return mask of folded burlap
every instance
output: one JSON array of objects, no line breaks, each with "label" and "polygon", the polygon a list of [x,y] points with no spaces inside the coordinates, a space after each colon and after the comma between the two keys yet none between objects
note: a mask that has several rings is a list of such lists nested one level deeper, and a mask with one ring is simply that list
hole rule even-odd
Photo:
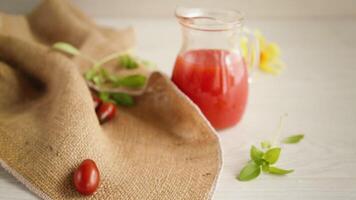
[{"label": "folded burlap", "polygon": [[[43,199],[167,199],[210,199],[212,194],[221,165],[221,159],[219,141],[214,131],[197,108],[164,76],[157,72],[153,73],[149,81],[147,89],[142,95],[136,98],[137,104],[131,108],[119,107],[118,117],[100,127],[95,113],[90,92],[80,72],[89,65],[78,58],[70,58],[49,48],[54,42],[63,41],[70,43],[95,58],[100,58],[111,53],[130,48],[134,42],[132,28],[118,31],[97,26],[74,7],[64,0],[49,0],[44,2],[28,16],[14,16],[0,13],[0,164],[33,192]],[[101,172],[101,181],[100,188],[93,196],[83,197],[76,192],[72,183],[72,172],[86,157],[95,160]]]}]

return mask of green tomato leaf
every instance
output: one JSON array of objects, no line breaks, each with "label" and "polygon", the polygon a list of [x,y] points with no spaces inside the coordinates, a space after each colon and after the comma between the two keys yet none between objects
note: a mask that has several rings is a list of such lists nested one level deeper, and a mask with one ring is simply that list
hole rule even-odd
[{"label": "green tomato leaf", "polygon": [[275,167],[269,167],[268,173],[269,172],[270,174],[281,175],[285,175],[293,172],[295,170],[287,170]]},{"label": "green tomato leaf", "polygon": [[126,54],[124,55],[119,56],[119,64],[120,66],[125,68],[128,69],[134,69],[139,67],[138,63],[135,58],[129,55]]},{"label": "green tomato leaf", "polygon": [[132,88],[139,88],[144,86],[146,82],[147,78],[146,76],[140,75],[130,75],[122,78],[118,78],[115,83],[114,81],[114,86],[122,86]]},{"label": "green tomato leaf", "polygon": [[299,143],[304,137],[304,135],[302,134],[296,134],[298,135],[293,135],[286,138],[282,140],[283,143],[288,144],[292,144]]},{"label": "green tomato leaf", "polygon": [[126,106],[130,106],[134,105],[134,98],[131,96],[127,94],[123,93],[115,93],[111,94],[112,99],[114,100],[116,104]]},{"label": "green tomato leaf", "polygon": [[268,162],[269,164],[273,164],[277,162],[278,161],[281,150],[281,148],[277,147],[276,148],[272,148],[267,151],[264,155],[264,160]]},{"label": "green tomato leaf", "polygon": [[251,146],[250,152],[250,156],[251,158],[256,164],[261,165],[262,163],[262,161],[264,153],[254,146]]},{"label": "green tomato leaf", "polygon": [[237,177],[238,180],[243,181],[248,181],[253,179],[259,176],[261,171],[261,170],[260,166],[253,162],[250,162],[242,169],[240,173]]},{"label": "green tomato leaf", "polygon": [[261,142],[261,146],[263,149],[267,149],[271,148],[272,145],[271,144],[269,141],[263,141]]},{"label": "green tomato leaf", "polygon": [[75,47],[68,43],[62,42],[59,42],[55,43],[52,47],[53,49],[61,51],[71,55],[75,56],[80,54],[80,51]]}]

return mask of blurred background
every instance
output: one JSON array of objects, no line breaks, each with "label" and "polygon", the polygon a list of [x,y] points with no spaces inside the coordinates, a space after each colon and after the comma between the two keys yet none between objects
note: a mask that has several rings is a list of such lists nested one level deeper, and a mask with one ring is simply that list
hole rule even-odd
[{"label": "blurred background", "polygon": [[[257,18],[274,18],[279,17],[296,18],[300,17],[305,18],[319,18],[324,17],[333,18],[353,16],[354,18],[356,15],[356,0],[267,0],[226,0],[222,1],[214,0],[153,0],[148,1],[136,0],[72,0],[93,17],[121,17],[125,18],[148,17],[171,17],[175,6],[179,5],[213,7],[232,8],[245,12],[248,18],[252,19]],[[0,0],[0,8],[4,11],[15,13],[22,13],[28,11],[40,1],[38,0]]]},{"label": "blurred background", "polygon": [[[220,135],[224,154],[224,166],[215,193],[215,200],[233,200],[237,199],[252,200],[260,199],[269,200],[287,199],[291,200],[308,199],[334,200],[339,199],[356,199],[356,160],[355,135],[356,123],[356,91],[355,87],[356,73],[356,0],[180,0],[71,0],[88,15],[95,18],[100,24],[117,27],[134,26],[137,37],[137,55],[155,62],[160,70],[170,75],[181,44],[180,27],[174,17],[175,6],[228,8],[242,11],[246,17],[246,27],[261,30],[268,40],[275,42],[280,46],[282,59],[287,65],[280,76],[272,76],[257,73],[251,88],[247,111],[241,124],[233,129],[226,130]],[[297,146],[283,150],[286,155],[281,161],[282,165],[298,169],[294,177],[280,179],[269,176],[249,184],[244,184],[235,180],[235,176],[246,160],[250,145],[269,137],[275,128],[281,115],[288,113],[288,119],[285,125],[285,133],[290,134],[300,131],[306,133],[306,141]],[[9,175],[0,169],[0,198],[5,194],[6,199],[36,199],[31,197],[19,198],[19,195],[30,195],[25,191],[9,184],[20,185]],[[41,0],[0,0],[0,11],[17,14],[28,13]]]},{"label": "blurred background", "polygon": [[[174,17],[175,6],[236,9],[245,14],[245,24],[249,29],[260,29],[267,38],[279,44],[282,50],[282,57],[287,60],[292,59],[288,64],[293,65],[293,60],[299,61],[295,54],[307,53],[315,63],[315,56],[329,54],[337,53],[327,48],[331,45],[339,50],[341,43],[348,45],[355,43],[353,32],[356,19],[356,0],[242,0],[137,0],[71,0],[88,15],[96,19],[99,24],[117,27],[133,26],[136,31],[137,41],[136,52],[143,57],[149,58],[157,63],[166,74],[170,74],[177,53],[181,45],[180,41],[181,37],[180,28]],[[1,11],[16,14],[27,13],[41,1],[39,0],[0,0]],[[342,56],[351,52],[343,46],[343,52],[339,52]],[[339,39],[327,41],[330,37],[336,37]],[[165,56],[162,56],[162,49],[166,49]],[[299,72],[291,72],[295,75]],[[333,67],[327,62],[328,66]]]}]

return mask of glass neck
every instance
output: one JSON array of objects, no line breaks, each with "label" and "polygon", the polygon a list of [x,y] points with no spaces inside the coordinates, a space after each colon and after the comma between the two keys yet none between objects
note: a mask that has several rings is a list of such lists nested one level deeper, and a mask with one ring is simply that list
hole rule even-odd
[{"label": "glass neck", "polygon": [[233,50],[239,47],[238,46],[239,36],[241,32],[241,28],[217,31],[210,31],[194,29],[182,25],[182,44],[181,53],[189,50],[200,49],[216,49]]}]

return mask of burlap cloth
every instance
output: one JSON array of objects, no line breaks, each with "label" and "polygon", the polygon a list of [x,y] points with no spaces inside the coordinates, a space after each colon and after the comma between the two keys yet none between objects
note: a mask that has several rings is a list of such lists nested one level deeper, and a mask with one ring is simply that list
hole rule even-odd
[{"label": "burlap cloth", "polygon": [[[157,72],[151,76],[147,90],[144,94],[136,98],[138,104],[129,108],[120,107],[118,117],[100,127],[95,113],[91,96],[79,70],[88,66],[77,58],[72,58],[48,48],[55,42],[60,41],[69,42],[88,54],[98,58],[113,52],[131,47],[134,42],[132,29],[116,31],[96,26],[93,22],[66,1],[60,0],[43,1],[29,16],[16,16],[0,13],[0,164],[33,192],[43,199],[167,199],[210,199],[213,192],[221,165],[221,153],[218,139],[214,131],[196,107],[164,76]],[[87,157],[95,160],[101,172],[101,184],[96,194],[89,197],[83,197],[74,190],[71,177],[74,169]]]}]

